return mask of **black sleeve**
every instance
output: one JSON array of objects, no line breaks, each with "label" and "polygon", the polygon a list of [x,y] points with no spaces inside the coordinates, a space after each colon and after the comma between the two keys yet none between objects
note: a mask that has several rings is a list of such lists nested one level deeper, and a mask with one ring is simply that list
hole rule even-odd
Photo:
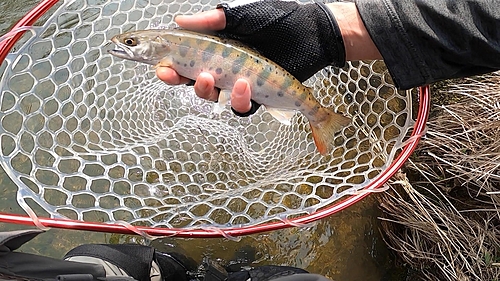
[{"label": "black sleeve", "polygon": [[96,280],[100,279],[104,280],[106,276],[105,270],[102,265],[65,261],[27,253],[17,252],[14,251],[44,231],[36,229],[29,229],[27,230],[21,230],[5,232],[0,232],[0,280],[5,280],[1,277],[5,277],[9,280],[22,280],[55,280],[59,277],[64,278],[79,278],[74,280]]},{"label": "black sleeve", "polygon": [[362,19],[369,33],[380,52],[398,88],[406,89],[427,84],[445,79],[463,77],[491,72],[500,69],[500,3],[496,0],[356,0],[356,4]]}]

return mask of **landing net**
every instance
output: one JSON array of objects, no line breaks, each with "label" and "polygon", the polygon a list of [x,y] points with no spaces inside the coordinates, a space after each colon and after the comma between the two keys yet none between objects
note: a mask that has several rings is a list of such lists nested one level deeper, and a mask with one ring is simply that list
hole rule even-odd
[{"label": "landing net", "polygon": [[167,86],[157,79],[151,67],[111,56],[106,52],[113,47],[109,40],[115,35],[126,31],[173,26],[173,15],[195,13],[213,8],[219,2],[174,0],[45,0],[24,18],[0,44],[0,117],[1,165],[18,187],[18,201],[31,217],[1,214],[0,220],[17,223],[36,224],[41,227],[57,227],[153,235],[208,236],[235,236],[309,223],[348,207],[382,185],[398,170],[414,149],[423,131],[428,109],[428,88],[421,89],[419,114],[414,114],[416,91],[396,91],[382,62],[355,62],[342,69],[326,68],[305,83],[314,88],[320,103],[352,117],[353,123],[334,137],[335,149],[331,155],[323,157],[315,149],[307,119],[296,113],[291,126],[282,125],[263,110],[248,118],[235,117],[228,108],[219,115],[212,114],[212,104],[198,98],[189,86]]}]

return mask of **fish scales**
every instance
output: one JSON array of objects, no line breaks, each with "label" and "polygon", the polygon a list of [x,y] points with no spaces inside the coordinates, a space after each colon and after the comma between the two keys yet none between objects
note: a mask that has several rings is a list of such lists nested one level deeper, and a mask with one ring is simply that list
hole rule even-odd
[{"label": "fish scales", "polygon": [[124,50],[111,50],[115,56],[147,63],[154,65],[172,67],[179,75],[194,79],[202,72],[208,72],[214,77],[216,86],[224,91],[230,91],[237,79],[244,78],[249,82],[253,101],[263,105],[278,119],[283,112],[298,111],[305,115],[311,124],[312,134],[319,151],[324,154],[331,148],[333,141],[333,134],[349,124],[351,119],[322,106],[314,97],[311,89],[304,85],[283,68],[253,50],[236,41],[224,39],[204,34],[178,29],[171,30],[148,30],[132,32],[116,36],[113,41]]},{"label": "fish scales", "polygon": [[[248,78],[252,92],[252,99],[258,103],[273,107],[290,110],[297,110],[305,114],[312,111],[317,103],[314,99],[311,92],[297,80],[281,68],[254,52],[250,52],[232,44],[230,40],[222,40],[209,36],[183,32],[164,36],[172,43],[171,49],[173,53],[181,54],[181,48],[189,48],[185,56],[173,55],[173,64],[176,64],[175,69],[180,75],[188,77],[196,77],[202,72],[209,72],[215,77],[216,86],[222,89],[232,87],[238,78]],[[308,120],[314,119],[315,115],[309,115]],[[191,61],[196,61],[192,67]],[[180,48],[176,53],[175,48]],[[195,58],[202,58],[201,60]]]}]

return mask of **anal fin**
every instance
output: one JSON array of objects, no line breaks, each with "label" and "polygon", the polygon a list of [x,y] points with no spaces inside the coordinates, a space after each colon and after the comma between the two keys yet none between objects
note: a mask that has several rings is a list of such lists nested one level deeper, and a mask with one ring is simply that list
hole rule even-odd
[{"label": "anal fin", "polygon": [[294,115],[295,115],[296,111],[292,110],[284,110],[270,107],[266,107],[266,110],[276,119],[280,122],[285,125],[291,125],[291,120]]},{"label": "anal fin", "polygon": [[229,90],[221,90],[219,94],[218,102],[214,104],[213,111],[213,113],[219,114],[224,110],[225,106],[229,103],[231,94],[231,91]]}]

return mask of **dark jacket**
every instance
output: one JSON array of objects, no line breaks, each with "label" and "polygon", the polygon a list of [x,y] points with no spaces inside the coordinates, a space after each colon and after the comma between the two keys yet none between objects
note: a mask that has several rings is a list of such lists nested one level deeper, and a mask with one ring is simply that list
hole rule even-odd
[{"label": "dark jacket", "polygon": [[500,2],[495,0],[355,0],[356,4],[363,21],[375,44],[379,50],[397,86],[404,89],[427,84],[445,79],[488,73],[500,69]]}]

